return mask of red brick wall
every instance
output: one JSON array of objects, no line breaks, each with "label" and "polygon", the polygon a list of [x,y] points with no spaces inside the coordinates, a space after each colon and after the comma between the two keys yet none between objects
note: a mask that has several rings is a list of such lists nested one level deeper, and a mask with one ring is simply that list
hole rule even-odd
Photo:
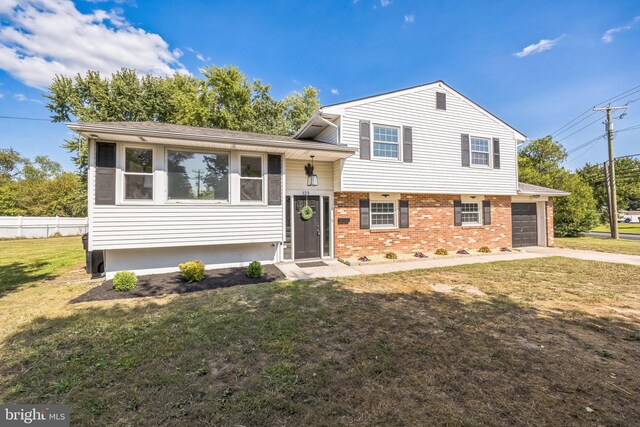
[{"label": "red brick wall", "polygon": [[[385,253],[391,251],[399,253],[412,253],[418,251],[431,252],[441,247],[448,250],[475,249],[485,245],[491,248],[511,247],[511,198],[507,196],[485,196],[485,200],[491,200],[492,225],[467,227],[454,226],[454,215],[453,200],[459,200],[460,196],[450,195],[402,194],[401,199],[409,200],[409,227],[390,230],[360,229],[359,200],[368,198],[368,193],[354,193],[336,192],[334,200],[334,222],[335,256],[344,258]],[[349,224],[338,224],[338,218],[350,218]]]},{"label": "red brick wall", "polygon": [[546,225],[547,237],[547,247],[554,247],[554,229],[553,206],[553,200],[549,199],[545,204]]}]

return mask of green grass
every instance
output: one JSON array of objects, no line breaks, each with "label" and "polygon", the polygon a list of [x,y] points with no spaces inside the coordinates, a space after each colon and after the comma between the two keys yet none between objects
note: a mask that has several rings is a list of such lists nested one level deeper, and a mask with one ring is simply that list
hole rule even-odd
[{"label": "green grass", "polygon": [[555,246],[559,247],[575,249],[590,250],[602,252],[606,252],[633,255],[640,255],[640,241],[624,240],[616,240],[587,236],[574,238],[555,238]]},{"label": "green grass", "polygon": [[[620,233],[636,234],[640,234],[640,223],[618,223]],[[609,225],[600,225],[591,231],[606,232],[610,232],[610,228]]]},{"label": "green grass", "polygon": [[0,296],[23,285],[36,283],[42,280],[50,280],[55,278],[62,272],[71,268],[83,265],[84,261],[84,253],[80,236],[72,237],[55,237],[43,239],[28,239],[4,240],[0,242]]},{"label": "green grass", "polygon": [[[329,280],[288,282],[233,287],[178,296],[73,304],[67,301],[91,288],[91,283],[70,283],[62,266],[57,281],[30,280],[0,298],[0,401],[71,404],[73,425],[452,425],[575,424],[622,425],[640,416],[634,391],[640,389],[637,366],[640,337],[640,289],[633,277],[640,275],[640,267],[558,258],[544,258]],[[48,265],[72,265],[57,258],[77,249],[74,241],[69,240],[47,255],[33,258]],[[446,285],[454,289],[449,295],[432,291],[431,285]],[[468,289],[484,292],[485,296],[470,296]]]}]

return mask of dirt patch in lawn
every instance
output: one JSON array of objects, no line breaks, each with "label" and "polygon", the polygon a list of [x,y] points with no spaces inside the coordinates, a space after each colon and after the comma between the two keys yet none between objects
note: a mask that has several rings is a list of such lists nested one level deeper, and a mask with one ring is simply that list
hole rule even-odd
[{"label": "dirt patch in lawn", "polygon": [[179,272],[139,276],[136,288],[130,291],[121,292],[113,290],[113,280],[108,280],[93,288],[86,293],[70,301],[71,303],[145,297],[187,293],[240,285],[255,284],[286,280],[284,274],[276,267],[272,265],[264,265],[265,277],[258,279],[253,279],[246,276],[246,268],[242,267],[207,270],[204,279],[198,282],[188,283],[182,278]]}]

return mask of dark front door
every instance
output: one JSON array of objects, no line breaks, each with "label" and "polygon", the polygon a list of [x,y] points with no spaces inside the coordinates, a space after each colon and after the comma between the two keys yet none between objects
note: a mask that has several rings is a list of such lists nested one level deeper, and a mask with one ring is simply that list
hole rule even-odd
[{"label": "dark front door", "polygon": [[[294,243],[295,259],[314,258],[320,257],[320,200],[319,196],[295,196],[294,201]],[[300,210],[307,204],[313,209],[313,216],[308,220],[304,221],[299,214]]]},{"label": "dark front door", "polygon": [[534,203],[512,203],[512,231],[513,247],[537,246],[538,242],[536,204]]}]

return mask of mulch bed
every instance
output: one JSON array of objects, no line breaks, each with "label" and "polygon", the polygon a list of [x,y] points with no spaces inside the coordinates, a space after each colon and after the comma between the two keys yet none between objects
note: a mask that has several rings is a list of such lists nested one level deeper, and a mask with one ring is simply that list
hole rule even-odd
[{"label": "mulch bed", "polygon": [[286,276],[276,267],[272,265],[264,265],[265,277],[258,279],[248,278],[245,273],[247,269],[243,267],[206,270],[204,279],[198,282],[188,283],[183,280],[179,272],[138,276],[138,284],[133,290],[120,292],[112,289],[113,284],[112,280],[108,280],[69,302],[74,303],[144,297],[188,293],[212,289],[229,287],[238,285],[257,284],[285,280]]}]

